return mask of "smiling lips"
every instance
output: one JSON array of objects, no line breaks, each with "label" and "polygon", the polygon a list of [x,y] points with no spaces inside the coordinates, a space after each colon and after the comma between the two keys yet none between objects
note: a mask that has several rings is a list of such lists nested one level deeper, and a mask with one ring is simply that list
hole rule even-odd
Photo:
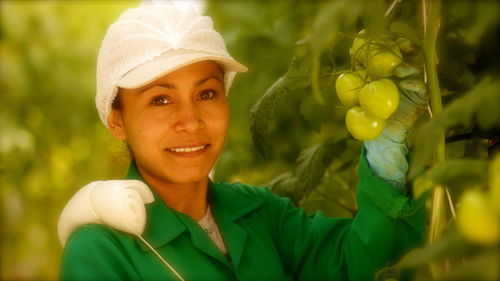
[{"label": "smiling lips", "polygon": [[190,147],[169,148],[167,148],[167,150],[172,152],[179,153],[187,153],[200,151],[208,147],[208,143],[207,145],[203,145]]}]

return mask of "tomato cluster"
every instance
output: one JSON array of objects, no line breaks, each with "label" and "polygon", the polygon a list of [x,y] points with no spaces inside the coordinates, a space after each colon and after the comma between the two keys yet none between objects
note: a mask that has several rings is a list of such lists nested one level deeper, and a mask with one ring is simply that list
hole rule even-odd
[{"label": "tomato cluster", "polygon": [[359,140],[364,141],[377,138],[383,131],[387,120],[396,110],[399,104],[399,92],[397,87],[389,77],[393,76],[395,68],[403,62],[401,52],[398,44],[387,38],[379,37],[381,38],[370,39],[366,36],[366,32],[363,30],[358,34],[362,36],[355,39],[350,50],[353,71],[343,73],[336,79],[336,91],[341,103],[350,108],[346,115],[346,125],[348,130],[353,137]]}]

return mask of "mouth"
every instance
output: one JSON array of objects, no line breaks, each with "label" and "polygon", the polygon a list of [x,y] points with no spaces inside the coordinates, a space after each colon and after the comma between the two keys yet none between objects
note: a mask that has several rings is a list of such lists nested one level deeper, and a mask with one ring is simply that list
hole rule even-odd
[{"label": "mouth", "polygon": [[176,154],[181,154],[190,155],[197,154],[203,152],[209,145],[207,144],[203,144],[205,145],[190,146],[184,147],[180,147],[168,148],[165,150],[172,152]]},{"label": "mouth", "polygon": [[208,147],[208,143],[207,145],[194,146],[190,147],[185,147],[171,148],[167,148],[167,150],[172,152],[179,153],[187,153],[200,151]]}]

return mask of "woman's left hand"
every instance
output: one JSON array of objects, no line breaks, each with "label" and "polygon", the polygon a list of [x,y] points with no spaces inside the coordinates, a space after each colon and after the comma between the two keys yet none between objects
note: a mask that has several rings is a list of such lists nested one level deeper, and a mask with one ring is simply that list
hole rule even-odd
[{"label": "woman's left hand", "polygon": [[372,170],[379,176],[399,189],[403,189],[406,183],[406,173],[408,169],[408,164],[406,158],[407,150],[406,140],[409,130],[428,105],[429,96],[427,92],[426,85],[422,80],[420,71],[407,64],[403,64],[397,67],[395,71],[400,89],[400,102],[397,110],[387,121],[386,126],[382,134],[376,139],[363,142],[367,152],[366,157]]}]

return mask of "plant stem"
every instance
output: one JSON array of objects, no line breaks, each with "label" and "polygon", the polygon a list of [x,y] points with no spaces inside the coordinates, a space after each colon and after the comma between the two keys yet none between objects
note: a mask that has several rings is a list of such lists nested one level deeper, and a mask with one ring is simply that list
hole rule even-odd
[{"label": "plant stem", "polygon": [[[438,30],[440,26],[440,16],[441,0],[429,0],[427,3],[423,0],[424,8],[424,30],[425,34],[424,43],[425,65],[430,96],[430,102],[433,116],[438,116],[442,111],[442,105],[441,94],[437,75],[436,60],[436,45]],[[445,198],[444,194],[445,187],[438,185],[434,188],[431,216],[431,221],[428,240],[429,244],[435,242],[441,235],[444,223],[444,208]],[[435,153],[435,165],[445,161],[445,144],[444,131],[442,131],[437,140],[437,147]],[[434,279],[440,275],[441,269],[437,264],[431,262],[430,267]]]},{"label": "plant stem", "polygon": [[[429,244],[431,244],[437,240],[441,235],[444,223],[444,210],[445,194],[444,187],[438,184],[434,189],[432,207],[429,235]],[[438,276],[441,276],[442,272],[442,267],[436,262],[431,262],[429,263],[431,273],[434,280],[438,279]]]},{"label": "plant stem", "polygon": [[313,96],[318,104],[323,105],[325,104],[325,102],[322,96],[322,95],[319,84],[320,74],[320,54],[316,53],[313,56],[311,74],[311,84],[313,95]]}]

